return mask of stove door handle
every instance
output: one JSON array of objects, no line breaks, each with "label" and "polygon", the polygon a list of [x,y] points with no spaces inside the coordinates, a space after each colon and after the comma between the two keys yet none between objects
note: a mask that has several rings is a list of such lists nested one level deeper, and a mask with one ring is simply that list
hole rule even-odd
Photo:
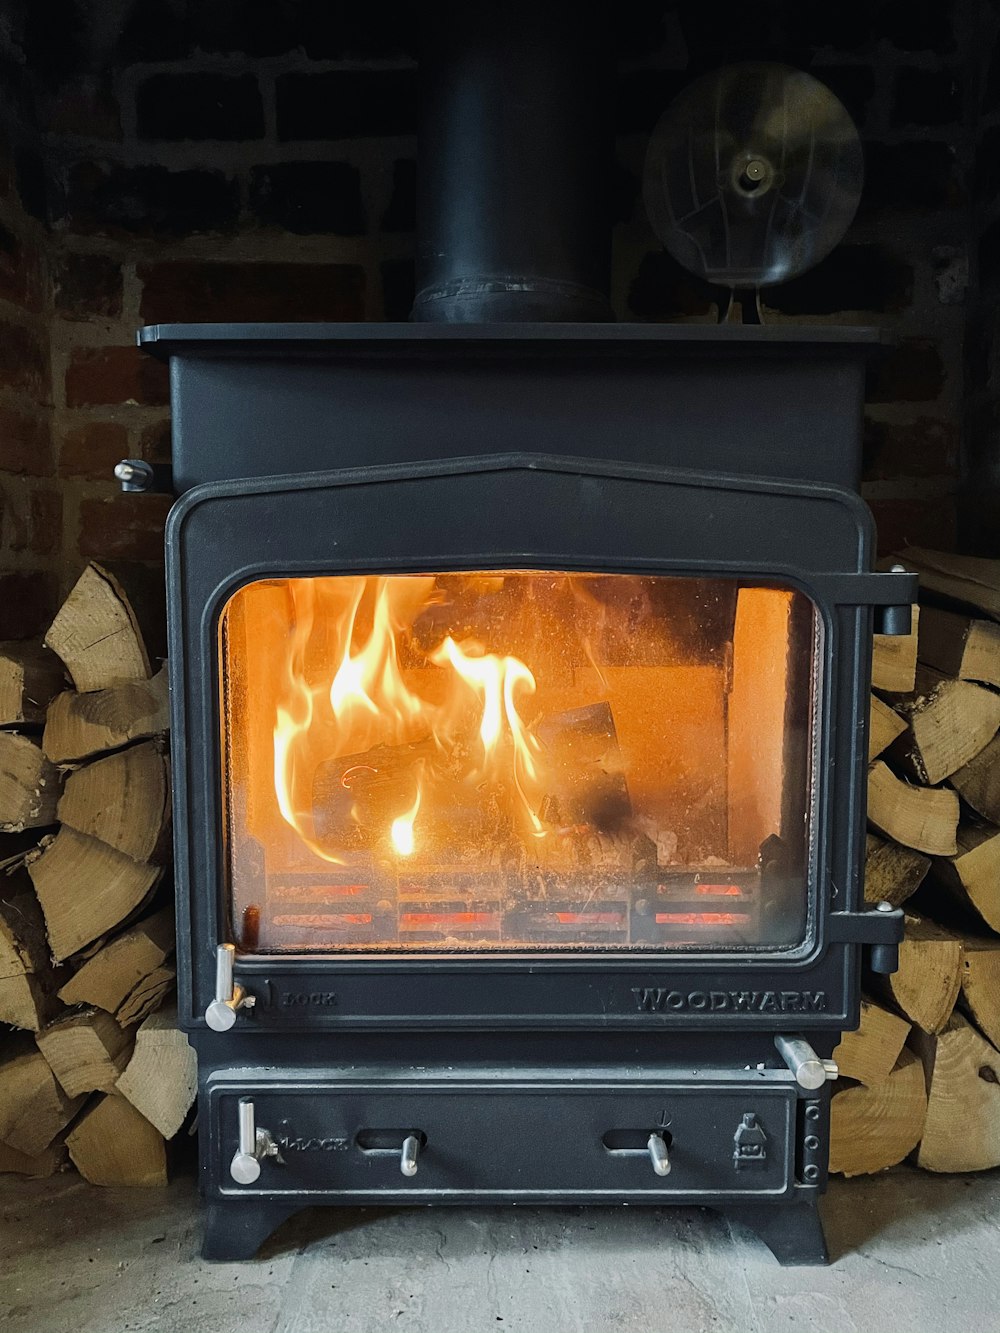
[{"label": "stove door handle", "polygon": [[206,1007],[205,1018],[208,1027],[217,1032],[228,1031],[234,1026],[239,1009],[251,1009],[255,1003],[255,997],[246,993],[234,979],[235,946],[227,943],[218,946],[216,954],[216,968],[215,999]]},{"label": "stove door handle", "polygon": [[256,1128],[254,1102],[249,1098],[240,1098],[238,1105],[238,1149],[230,1164],[230,1174],[236,1183],[245,1185],[255,1183],[261,1175],[261,1160],[267,1156],[282,1162],[278,1146],[268,1130]]}]

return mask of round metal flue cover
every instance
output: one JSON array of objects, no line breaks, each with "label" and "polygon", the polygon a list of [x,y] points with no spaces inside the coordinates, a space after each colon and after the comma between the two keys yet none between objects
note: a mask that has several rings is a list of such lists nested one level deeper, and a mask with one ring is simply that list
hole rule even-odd
[{"label": "round metal flue cover", "polygon": [[841,239],[854,217],[863,184],[863,153],[857,130],[845,107],[825,85],[807,73],[780,64],[756,62],[724,67],[690,85],[663,114],[652,135],[645,164],[644,195],[650,222],[669,252],[687,269],[713,283],[736,288],[768,286],[795,277],[823,259]]}]

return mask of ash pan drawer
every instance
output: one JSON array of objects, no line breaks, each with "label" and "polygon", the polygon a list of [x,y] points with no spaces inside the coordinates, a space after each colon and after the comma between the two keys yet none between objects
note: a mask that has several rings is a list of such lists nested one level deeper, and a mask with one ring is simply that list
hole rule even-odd
[{"label": "ash pan drawer", "polygon": [[615,1085],[538,1081],[496,1084],[428,1080],[370,1083],[290,1078],[246,1069],[212,1076],[205,1091],[204,1122],[211,1126],[210,1185],[214,1194],[314,1195],[377,1201],[409,1197],[426,1202],[474,1199],[619,1198],[680,1199],[722,1194],[780,1196],[792,1189],[797,1095],[786,1081],[673,1082]]}]

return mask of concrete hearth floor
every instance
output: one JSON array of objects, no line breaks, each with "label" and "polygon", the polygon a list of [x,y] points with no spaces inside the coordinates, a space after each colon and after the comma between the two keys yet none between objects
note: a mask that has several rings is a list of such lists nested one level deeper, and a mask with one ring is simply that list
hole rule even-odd
[{"label": "concrete hearth floor", "polygon": [[629,1333],[772,1333],[932,1333],[1000,1329],[1000,1171],[973,1177],[934,1177],[904,1167],[878,1178],[833,1182],[824,1210],[834,1263],[827,1269],[780,1269],[756,1238],[699,1209],[559,1208],[309,1211],[272,1236],[259,1259],[245,1264],[206,1264],[198,1258],[199,1214],[194,1183],[183,1177],[164,1190],[134,1191],[93,1189],[71,1174],[40,1182],[0,1176],[0,1330],[12,1333],[366,1333],[389,1329],[419,1333]]}]

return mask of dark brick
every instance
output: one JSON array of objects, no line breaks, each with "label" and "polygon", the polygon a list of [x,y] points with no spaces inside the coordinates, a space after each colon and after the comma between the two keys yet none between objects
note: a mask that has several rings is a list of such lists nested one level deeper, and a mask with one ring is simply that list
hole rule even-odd
[{"label": "dark brick", "polygon": [[615,105],[615,127],[618,134],[649,133],[688,80],[686,76],[673,71],[655,70],[633,70],[620,75],[617,83]]},{"label": "dark brick", "polygon": [[383,262],[380,266],[383,297],[383,318],[388,321],[397,321],[404,322],[408,320],[412,309],[415,292],[415,267],[413,259],[402,259]]},{"label": "dark brick", "polygon": [[236,228],[239,206],[237,183],[214,170],[171,170],[159,165],[128,167],[83,162],[70,171],[61,214],[74,229],[83,232],[122,232],[139,235],[182,236],[200,232],[227,232]]},{"label": "dark brick", "polygon": [[613,23],[610,37],[616,56],[627,59],[633,59],[660,51],[665,41],[665,6],[661,0],[631,0],[628,11],[628,22]]},{"label": "dark brick", "polygon": [[956,505],[954,496],[945,495],[932,498],[910,499],[874,499],[869,502],[877,524],[878,549],[879,555],[889,555],[911,545],[921,546],[941,550],[954,550],[957,536]]},{"label": "dark brick", "polygon": [[859,215],[870,216],[885,210],[935,210],[950,206],[961,207],[965,199],[953,148],[942,142],[919,141],[892,145],[869,143],[865,145],[866,178]]},{"label": "dark brick", "polygon": [[172,454],[171,425],[170,418],[148,424],[141,432],[139,446],[139,456],[152,463],[170,463]]},{"label": "dark brick", "polygon": [[1000,195],[1000,126],[993,126],[983,131],[976,149],[974,194],[978,203],[993,203]]},{"label": "dark brick", "polygon": [[56,555],[61,547],[62,509],[62,493],[53,487],[36,488],[30,494],[30,533],[28,549],[33,553],[39,555]]},{"label": "dark brick", "polygon": [[412,70],[340,70],[315,74],[289,73],[276,78],[276,96],[278,136],[282,141],[345,139],[364,137],[415,134],[417,121],[416,73]]},{"label": "dark brick", "polygon": [[947,374],[937,345],[928,339],[903,339],[888,353],[878,358],[869,371],[866,398],[871,403],[905,402],[930,402],[938,398],[945,384]]},{"label": "dark brick", "polygon": [[863,126],[867,116],[869,105],[876,89],[875,71],[870,65],[835,65],[813,66],[808,71],[826,85],[841,101],[857,125]]},{"label": "dark brick", "polygon": [[33,3],[29,2],[24,9],[23,48],[27,65],[35,80],[55,86],[83,66],[88,56],[87,39],[91,20],[84,0],[45,0],[44,4]]},{"label": "dark brick", "polygon": [[908,305],[912,297],[914,273],[912,268],[881,248],[873,245],[843,244],[836,248],[814,268],[800,276],[776,287],[769,287],[763,295],[766,306],[788,315],[823,315],[853,310],[882,312],[901,309]]},{"label": "dark brick", "polygon": [[645,254],[630,286],[628,300],[629,308],[638,318],[646,320],[668,320],[683,315],[707,315],[720,298],[719,290],[689,273],[666,251],[655,251]]},{"label": "dark brick", "polygon": [[872,5],[875,34],[887,39],[900,50],[911,51],[929,50],[943,55],[954,50],[955,45],[952,27],[952,4],[944,0],[890,0],[890,4]]},{"label": "dark brick", "polygon": [[979,282],[981,288],[993,291],[1000,285],[1000,219],[995,219],[984,231],[980,237],[978,250],[979,264]]},{"label": "dark brick", "polygon": [[0,298],[11,302],[24,309],[37,312],[40,308],[42,288],[41,267],[38,247],[0,222]]},{"label": "dark brick", "polygon": [[84,499],[80,506],[79,554],[85,558],[133,560],[158,563],[163,561],[163,526],[172,501],[168,495],[115,495],[106,499]]},{"label": "dark brick", "polygon": [[191,43],[206,52],[242,52],[257,57],[280,55],[298,46],[301,39],[297,18],[301,5],[294,0],[188,0],[186,7]]},{"label": "dark brick", "polygon": [[151,75],[138,87],[136,105],[139,136],[151,140],[211,140],[234,141],[260,139],[265,131],[263,104],[256,77],[252,74],[228,75],[209,73],[167,73]]},{"label": "dark brick", "polygon": [[69,319],[116,318],[122,313],[123,285],[121,266],[117,260],[102,254],[83,254],[70,252],[61,254],[56,264],[53,276],[53,287],[56,311]]},{"label": "dark brick", "polygon": [[167,366],[134,346],[93,348],[79,347],[73,349],[65,380],[66,402],[69,407],[119,405],[166,405],[170,399]]},{"label": "dark brick", "polygon": [[112,480],[114,466],[123,459],[130,456],[128,430],[123,424],[108,422],[87,422],[65,431],[59,450],[58,473],[61,478],[78,477],[93,480]]},{"label": "dark brick", "polygon": [[303,49],[311,59],[334,59],[348,57],[389,57],[415,54],[423,8],[406,0],[384,0],[378,4],[332,4],[327,0],[304,0],[296,16]]},{"label": "dark brick", "polygon": [[948,71],[902,67],[896,74],[891,120],[892,126],[937,126],[946,125],[959,120],[962,113],[962,87],[957,77]]},{"label": "dark brick", "polygon": [[615,157],[610,166],[610,178],[607,194],[610,226],[630,222],[635,213],[637,199],[640,192],[640,180]]},{"label": "dark brick", "polygon": [[143,322],[214,321],[348,321],[364,319],[364,271],[361,266],[344,264],[286,263],[242,263],[177,261],[138,266],[138,275],[144,286],[140,311]]},{"label": "dark brick", "polygon": [[43,103],[39,118],[48,133],[75,135],[85,132],[87,138],[119,142],[122,138],[121,114],[109,73],[98,76],[83,74],[55,88]]},{"label": "dark brick", "polygon": [[898,477],[957,475],[959,458],[959,427],[956,422],[923,416],[909,423],[888,422],[865,419],[863,476],[867,480],[891,480]]},{"label": "dark brick", "polygon": [[996,109],[1000,104],[1000,43],[994,45],[986,75],[981,100],[981,112],[986,113]]},{"label": "dark brick", "polygon": [[[871,0],[839,0],[834,4],[801,3],[801,0],[788,0],[770,8],[778,29],[790,46],[803,46],[811,51],[828,46],[844,52],[860,52],[872,43],[874,13],[877,7]],[[746,5],[750,18],[760,20],[760,7]],[[714,5],[705,5],[707,19],[714,13]],[[791,53],[785,58],[791,59]]]},{"label": "dark brick", "polygon": [[57,600],[57,587],[55,574],[38,571],[26,571],[0,575],[0,639],[19,639],[40,636],[47,630],[55,612]]},{"label": "dark brick", "polygon": [[295,162],[255,168],[251,174],[250,191],[252,208],[262,223],[281,227],[296,234],[329,233],[343,235],[360,235],[365,233],[366,223],[362,201],[360,171],[355,167],[343,162]]},{"label": "dark brick", "polygon": [[390,233],[411,232],[416,228],[416,162],[409,159],[395,160],[393,168],[393,185],[391,197],[381,222],[382,230]]},{"label": "dark brick", "polygon": [[26,212],[40,221],[48,221],[49,214],[48,199],[48,185],[44,161],[38,152],[27,149],[21,149],[16,152],[14,161],[16,189],[22,205]]},{"label": "dark brick", "polygon": [[47,349],[35,332],[21,324],[4,321],[0,323],[0,387],[22,391],[40,403],[46,400],[48,391],[48,364]]},{"label": "dark brick", "polygon": [[43,410],[32,412],[21,411],[8,406],[0,406],[0,467],[7,472],[35,476],[50,475],[52,470],[52,448],[48,413]]},{"label": "dark brick", "polygon": [[188,18],[186,0],[166,0],[162,3],[150,4],[148,0],[135,0],[122,25],[117,50],[118,58],[125,64],[141,61],[175,60],[189,54],[193,48],[192,28]]}]

